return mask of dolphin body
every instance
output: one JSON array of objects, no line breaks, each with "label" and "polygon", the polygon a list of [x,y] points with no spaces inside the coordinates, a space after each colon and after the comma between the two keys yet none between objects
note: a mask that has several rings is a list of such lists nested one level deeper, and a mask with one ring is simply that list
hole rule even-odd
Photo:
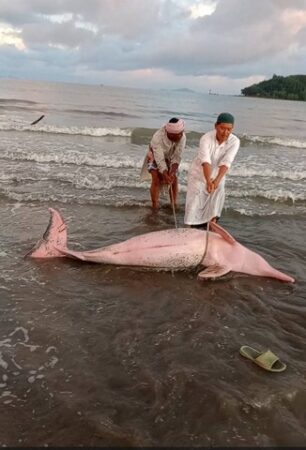
[{"label": "dolphin body", "polygon": [[212,231],[207,231],[189,228],[170,229],[148,233],[134,237],[122,242],[93,250],[85,251],[73,251],[67,248],[67,226],[58,211],[49,208],[51,215],[48,227],[42,238],[26,256],[37,258],[67,257],[84,261],[107,264],[153,268],[158,268],[166,270],[180,270],[196,268],[201,266],[206,268],[197,274],[199,279],[207,280],[219,277],[231,271],[257,276],[270,277],[287,282],[295,282],[293,278],[272,267],[264,258],[240,244],[225,230],[217,224],[210,223]]}]

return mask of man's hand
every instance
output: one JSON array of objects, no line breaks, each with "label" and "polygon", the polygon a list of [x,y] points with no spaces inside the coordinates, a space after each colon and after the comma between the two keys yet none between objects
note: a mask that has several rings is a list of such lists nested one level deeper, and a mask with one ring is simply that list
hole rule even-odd
[{"label": "man's hand", "polygon": [[172,184],[173,181],[171,175],[170,176],[168,172],[166,169],[163,173],[163,180],[165,184]]},{"label": "man's hand", "polygon": [[178,169],[178,165],[179,164],[175,163],[171,165],[170,170],[170,175],[176,175]]},{"label": "man's hand", "polygon": [[214,186],[214,190],[216,190],[218,187],[220,180],[216,178],[212,181],[212,182]]},{"label": "man's hand", "polygon": [[171,178],[171,183],[173,183],[174,182],[177,175],[178,165],[177,163],[173,163],[175,164],[171,165],[170,169],[169,174]]},{"label": "man's hand", "polygon": [[214,185],[215,189],[215,191],[218,187],[222,179],[228,170],[228,167],[224,165],[219,167],[219,171],[217,175],[212,181]]},{"label": "man's hand", "polygon": [[208,182],[207,180],[207,189],[208,193],[212,193],[214,192],[216,188],[214,183],[213,180],[209,180]]}]

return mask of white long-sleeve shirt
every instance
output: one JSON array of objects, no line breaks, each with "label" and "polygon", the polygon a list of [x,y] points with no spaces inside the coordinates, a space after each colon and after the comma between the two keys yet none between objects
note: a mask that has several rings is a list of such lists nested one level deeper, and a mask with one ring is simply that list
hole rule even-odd
[{"label": "white long-sleeve shirt", "polygon": [[216,138],[216,129],[204,134],[200,140],[200,147],[197,155],[191,164],[188,175],[188,179],[184,221],[186,225],[197,225],[206,223],[214,217],[220,217],[224,205],[225,193],[225,175],[223,176],[217,189],[211,195],[207,191],[206,181],[204,177],[202,164],[207,163],[211,164],[211,179],[217,176],[220,166],[225,166],[229,169],[238,151],[240,144],[240,140],[234,134],[230,134],[227,140],[220,145]]}]

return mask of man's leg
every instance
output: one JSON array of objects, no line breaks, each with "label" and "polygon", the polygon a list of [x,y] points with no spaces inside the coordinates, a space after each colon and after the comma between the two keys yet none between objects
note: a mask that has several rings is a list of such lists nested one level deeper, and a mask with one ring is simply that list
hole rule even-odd
[{"label": "man's leg", "polygon": [[152,178],[151,182],[151,186],[150,190],[152,205],[153,209],[158,209],[159,207],[159,200],[160,186],[160,182],[159,175],[157,170],[151,170],[150,173]]}]

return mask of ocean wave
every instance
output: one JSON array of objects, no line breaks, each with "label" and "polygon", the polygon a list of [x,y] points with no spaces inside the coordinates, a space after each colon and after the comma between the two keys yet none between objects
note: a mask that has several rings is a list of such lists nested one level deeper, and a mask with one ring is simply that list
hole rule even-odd
[{"label": "ocean wave", "polygon": [[260,210],[256,210],[253,208],[245,208],[241,207],[241,208],[226,206],[224,209],[224,214],[226,211],[226,214],[233,218],[236,218],[240,216],[253,217],[283,216],[305,216],[306,212],[306,208],[299,208],[299,211],[295,208],[288,209],[284,210],[275,210],[271,209],[267,210],[267,208],[263,208]]},{"label": "ocean wave", "polygon": [[83,165],[110,168],[141,168],[142,164],[142,156],[137,163],[133,158],[128,157],[115,159],[114,157],[98,154],[87,154],[72,150],[68,150],[64,153],[42,153],[23,151],[3,150],[0,155],[2,159],[17,161],[33,161],[39,163],[71,164],[79,166]]},{"label": "ocean wave", "polygon": [[[131,178],[127,179],[118,179],[101,178],[101,176],[96,174],[90,174],[86,175],[80,174],[76,174],[69,172],[63,173],[50,174],[47,176],[42,176],[39,171],[36,176],[10,174],[2,175],[0,177],[0,182],[2,186],[10,184],[33,183],[37,182],[42,183],[46,182],[49,183],[67,183],[78,189],[106,191],[111,191],[114,189],[148,189],[148,184]],[[161,190],[163,195],[166,188]]]},{"label": "ocean wave", "polygon": [[14,105],[4,105],[0,103],[0,110],[4,111],[31,111],[32,113],[32,108],[28,106]]},{"label": "ocean wave", "polygon": [[[258,189],[254,188],[252,189],[248,189],[245,187],[242,189],[238,190],[227,188],[226,193],[228,199],[233,198],[237,199],[262,200],[269,201],[279,203],[283,203],[291,205],[296,204],[301,204],[306,202],[306,192],[292,192],[285,189]],[[181,193],[187,193],[187,185],[180,185],[179,187]]]},{"label": "ocean wave", "polygon": [[[265,146],[279,146],[291,148],[306,148],[306,141],[293,138],[286,137],[266,136],[254,136],[245,134],[241,135],[237,134],[240,139],[241,143],[241,147],[245,147],[251,144],[259,144]],[[148,144],[156,129],[147,128],[143,128],[133,128],[131,135],[131,139],[132,143],[140,145]],[[200,138],[206,133],[204,132],[190,131],[186,130],[187,145],[193,147],[199,145]]]},{"label": "ocean wave", "polygon": [[20,99],[8,98],[0,98],[0,104],[20,104],[34,105],[38,103],[37,102],[29,100]]},{"label": "ocean wave", "polygon": [[[82,135],[96,137],[112,136],[125,137],[130,137],[133,144],[142,145],[147,145],[157,128],[135,127],[124,128],[116,127],[112,128],[104,127],[88,127],[68,126],[66,127],[54,125],[46,125],[42,124],[34,126],[28,124],[3,122],[5,123],[0,123],[0,130],[7,131],[51,133],[52,134]],[[251,144],[259,144],[265,146],[280,146],[290,148],[306,149],[306,141],[303,139],[297,139],[288,137],[270,136],[255,136],[245,134],[237,136],[241,139],[241,148]],[[68,112],[78,112],[86,114],[112,116],[120,118],[133,117],[137,117],[126,113],[109,111],[99,111],[72,109]],[[189,130],[186,131],[187,141],[187,145],[191,147],[198,146],[200,138],[206,133]],[[21,105],[20,109],[25,108]]]},{"label": "ocean wave", "polygon": [[[80,166],[84,165],[89,166],[113,169],[118,169],[122,168],[129,169],[140,170],[143,163],[143,154],[140,155],[138,160],[135,160],[135,157],[123,156],[120,155],[119,157],[103,155],[99,153],[91,153],[91,154],[80,152],[76,150],[68,150],[59,153],[50,151],[47,153],[42,153],[34,151],[16,150],[1,150],[1,159],[13,161],[30,161],[42,164],[52,163],[65,165],[66,164]],[[300,170],[296,169],[280,170],[265,168],[260,166],[256,168],[233,167],[227,178],[235,180],[236,178],[249,179],[259,178],[274,179],[278,178],[282,180],[299,181],[306,179],[306,171],[302,169]],[[185,180],[190,166],[189,162],[182,162],[179,169],[182,179]],[[4,181],[8,174],[3,173],[0,180]]]},{"label": "ocean wave", "polygon": [[[245,147],[251,144],[259,144],[267,146],[271,146],[273,145],[291,148],[306,148],[306,141],[292,138],[278,137],[273,136],[269,137],[263,136],[239,135],[240,134],[236,135],[240,138],[241,142],[241,147]],[[140,145],[143,145],[148,143],[156,130],[157,129],[145,128],[136,128],[132,130],[131,139],[132,143]],[[187,145],[192,147],[194,146],[198,146],[201,138],[206,132],[188,131],[186,133]]]},{"label": "ocean wave", "polygon": [[[11,184],[31,183],[35,182],[44,183],[62,183],[67,183],[75,189],[83,192],[85,197],[91,196],[90,191],[111,192],[115,195],[116,191],[126,192],[128,196],[135,195],[135,190],[146,191],[149,189],[149,183],[141,181],[133,176],[120,177],[104,176],[95,173],[81,174],[77,174],[65,171],[66,172],[52,173],[46,176],[42,176],[38,171],[37,178],[35,175],[19,176],[13,175],[1,176],[0,181],[3,191],[10,191],[5,187]],[[265,205],[273,203],[281,205],[281,204],[289,206],[305,205],[306,201],[306,192],[302,191],[294,192],[288,189],[276,188],[263,189],[253,188],[237,189],[227,189],[227,202],[238,201],[242,204],[246,201],[254,203],[258,205]],[[179,191],[181,196],[185,196],[187,189],[187,185],[179,183]],[[161,191],[161,196],[168,196],[168,190],[165,185]],[[13,192],[15,186],[10,190]]]},{"label": "ocean wave", "polygon": [[266,200],[281,203],[295,204],[296,203],[304,203],[306,200],[306,192],[301,192],[297,193],[289,192],[283,189],[279,189],[263,190],[257,189],[249,190],[245,189],[240,191],[228,190],[227,193],[228,197],[241,198],[263,199]]},{"label": "ocean wave", "polygon": [[79,109],[75,108],[76,109],[66,109],[64,110],[65,112],[81,114],[87,115],[102,116],[110,117],[127,118],[139,118],[139,116],[121,112],[110,111],[94,110]]},{"label": "ocean wave", "polygon": [[103,190],[110,191],[117,188],[118,189],[143,189],[148,190],[148,184],[144,182],[138,181],[133,180],[135,179],[128,179],[124,180],[120,179],[113,179],[101,180],[99,176],[95,175],[97,176],[84,177],[77,179],[72,179],[71,182],[76,188],[80,189],[85,188],[93,190]]},{"label": "ocean wave", "polygon": [[5,131],[32,132],[59,134],[75,135],[79,135],[97,137],[111,136],[124,137],[130,137],[132,133],[131,129],[113,128],[106,128],[83,127],[81,128],[72,126],[70,127],[62,127],[51,125],[43,125],[37,126],[14,124],[0,124],[0,130]]},{"label": "ocean wave", "polygon": [[27,193],[13,192],[8,190],[6,191],[0,192],[0,197],[20,203],[28,203],[32,204],[39,203],[49,203],[51,202],[67,204],[88,205],[101,205],[111,207],[151,207],[151,203],[150,200],[140,200],[128,198],[124,199],[120,198],[116,199],[101,198],[101,194],[93,194],[86,196],[76,196],[72,194],[62,193],[56,193],[41,192]]},{"label": "ocean wave", "polygon": [[[140,127],[132,129],[131,136],[131,141],[133,144],[140,145],[148,145],[153,135],[156,131],[156,128],[151,128]],[[187,144],[189,146],[198,146],[201,137],[204,133],[193,131],[188,131],[186,132]]]},{"label": "ocean wave", "polygon": [[241,146],[244,146],[249,143],[254,143],[263,145],[268,146],[274,145],[278,146],[282,146],[290,148],[302,148],[300,149],[306,148],[306,141],[293,138],[282,137],[268,136],[259,136],[244,135],[240,136],[241,141]]},{"label": "ocean wave", "polygon": [[[82,205],[93,205],[104,206],[114,208],[151,208],[151,201],[148,199],[140,199],[128,197],[122,198],[122,196],[117,198],[115,197],[101,196],[101,192],[78,196],[73,194],[64,193],[34,192],[30,193],[18,192],[13,192],[10,190],[0,192],[0,197],[12,202],[17,202],[18,206],[23,203],[34,205],[38,203],[47,203],[49,206],[51,202],[56,203]],[[300,205],[296,207],[290,207],[274,209],[268,206],[257,208],[251,204],[244,207],[243,205],[239,206],[231,205],[229,201],[224,209],[224,214],[234,216],[263,217],[272,215],[276,217],[287,216],[306,216],[306,209],[305,205]],[[180,204],[179,216],[177,218],[179,226],[183,227],[184,202]],[[168,197],[163,197],[162,202],[168,203]]]},{"label": "ocean wave", "polygon": [[[282,179],[287,180],[297,181],[306,179],[306,170],[300,169],[293,169],[283,170],[271,169],[258,165],[258,167],[251,168],[247,168],[243,166],[239,167],[235,166],[232,167],[228,175],[229,178],[248,178],[250,179],[259,177],[262,178],[278,178]],[[185,174],[188,173],[190,166],[190,162],[182,161],[179,168],[180,172]]]},{"label": "ocean wave", "polygon": [[229,176],[235,177],[248,178],[258,177],[271,178],[278,178],[291,180],[295,181],[302,180],[306,178],[306,171],[304,170],[298,171],[300,170],[277,170],[266,168],[259,166],[258,169],[246,168],[240,167],[242,168],[232,168]]}]

